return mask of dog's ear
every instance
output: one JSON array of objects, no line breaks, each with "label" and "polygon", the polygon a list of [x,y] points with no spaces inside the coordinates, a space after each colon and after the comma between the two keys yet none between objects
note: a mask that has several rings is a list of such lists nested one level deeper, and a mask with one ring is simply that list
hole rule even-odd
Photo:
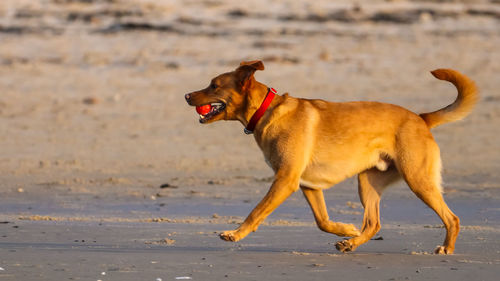
[{"label": "dog's ear", "polygon": [[241,62],[240,65],[235,71],[237,75],[239,81],[243,87],[249,86],[248,85],[247,81],[248,82],[252,80],[250,79],[257,70],[264,70],[264,64],[259,60],[254,60],[256,61]]},{"label": "dog's ear", "polygon": [[252,61],[242,61],[240,64],[240,66],[242,66],[246,65],[251,66],[257,70],[264,70],[264,64],[259,60],[254,60]]}]

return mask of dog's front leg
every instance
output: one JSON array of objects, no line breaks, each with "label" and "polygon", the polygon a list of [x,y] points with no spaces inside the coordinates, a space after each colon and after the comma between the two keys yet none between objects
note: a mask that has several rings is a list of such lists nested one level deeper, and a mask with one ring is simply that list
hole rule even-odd
[{"label": "dog's front leg", "polygon": [[276,177],[269,191],[256,207],[253,210],[241,225],[236,230],[226,231],[220,234],[220,238],[227,241],[237,242],[247,236],[251,232],[256,231],[260,223],[286,199],[295,191],[299,189],[299,177],[293,177],[289,174],[285,176],[280,176],[280,173],[277,173]]}]

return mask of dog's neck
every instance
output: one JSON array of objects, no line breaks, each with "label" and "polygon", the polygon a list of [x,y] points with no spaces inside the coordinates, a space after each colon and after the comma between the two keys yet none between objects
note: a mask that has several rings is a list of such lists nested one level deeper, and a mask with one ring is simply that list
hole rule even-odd
[{"label": "dog's neck", "polygon": [[248,92],[246,96],[246,105],[242,113],[238,119],[245,127],[247,126],[254,113],[258,110],[265,98],[268,92],[269,87],[255,80],[251,81],[251,86],[246,89]]},{"label": "dog's neck", "polygon": [[272,102],[276,94],[276,90],[272,88],[268,88],[268,90],[264,100],[256,112],[253,114],[244,130],[245,134],[252,134],[255,129],[257,124],[266,112],[268,108]]}]

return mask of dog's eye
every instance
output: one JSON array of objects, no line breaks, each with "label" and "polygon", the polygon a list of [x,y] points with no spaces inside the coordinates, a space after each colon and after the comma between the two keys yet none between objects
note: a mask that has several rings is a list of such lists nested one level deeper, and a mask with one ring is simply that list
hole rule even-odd
[{"label": "dog's eye", "polygon": [[211,83],[210,86],[211,89],[214,90],[218,88],[218,85],[214,84],[216,83]]}]

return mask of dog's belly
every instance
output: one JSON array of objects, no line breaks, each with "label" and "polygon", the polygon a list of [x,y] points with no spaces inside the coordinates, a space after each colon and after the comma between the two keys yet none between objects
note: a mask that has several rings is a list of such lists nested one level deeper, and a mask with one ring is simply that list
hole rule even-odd
[{"label": "dog's belly", "polygon": [[320,180],[316,180],[312,181],[301,178],[299,184],[303,187],[307,187],[313,189],[327,189],[333,185],[328,181]]},{"label": "dog's belly", "polygon": [[366,161],[359,161],[348,159],[340,159],[328,161],[324,161],[313,163],[308,165],[302,174],[300,180],[300,185],[313,189],[326,189],[336,184],[369,168],[374,167],[382,171],[386,170],[388,164],[383,161],[376,152],[371,155],[366,155],[362,158]]},{"label": "dog's belly", "polygon": [[327,189],[334,185],[355,174],[356,173],[345,173],[349,171],[339,169],[335,169],[335,167],[312,167],[305,170],[300,179],[300,185],[313,189]]}]

